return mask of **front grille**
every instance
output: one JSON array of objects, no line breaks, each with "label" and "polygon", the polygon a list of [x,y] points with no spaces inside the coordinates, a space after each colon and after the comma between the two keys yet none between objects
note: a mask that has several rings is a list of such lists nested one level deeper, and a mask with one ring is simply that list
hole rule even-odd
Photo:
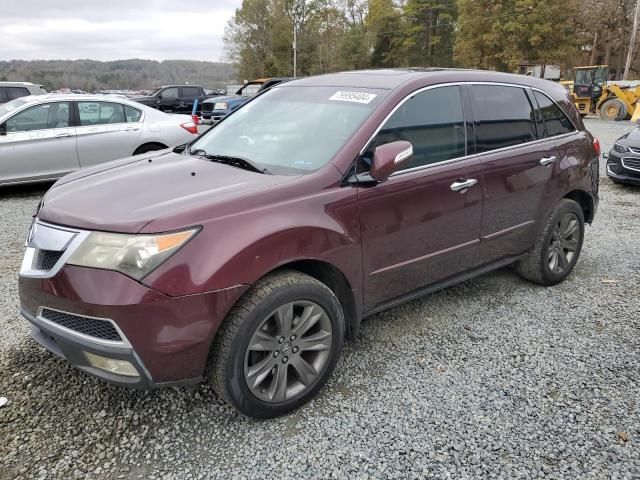
[{"label": "front grille", "polygon": [[89,336],[104,340],[113,341],[123,341],[113,324],[109,321],[75,315],[45,308],[43,308],[40,314],[42,318],[66,328],[83,334]]},{"label": "front grille", "polygon": [[628,169],[640,172],[640,158],[623,158],[622,161],[623,166]]},{"label": "front grille", "polygon": [[209,112],[213,110],[213,108],[214,104],[210,103],[203,103],[202,106],[202,112]]},{"label": "front grille", "polygon": [[52,269],[64,253],[65,252],[59,251],[40,250],[38,254],[35,267],[36,269],[41,270],[47,271]]}]

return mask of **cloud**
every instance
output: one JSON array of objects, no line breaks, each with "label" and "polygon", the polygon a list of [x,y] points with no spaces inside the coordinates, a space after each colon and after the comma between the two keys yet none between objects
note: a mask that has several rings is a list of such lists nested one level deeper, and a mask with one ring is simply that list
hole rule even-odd
[{"label": "cloud", "polygon": [[30,0],[27,14],[23,2],[15,0],[2,0],[2,22],[0,26],[0,60],[21,59],[80,59],[111,60],[131,58],[141,58],[157,60],[180,59],[219,61],[223,58],[223,36],[225,26],[242,0],[182,0],[178,2],[167,0],[110,0],[106,3],[90,0],[66,0],[58,3],[47,0]]}]

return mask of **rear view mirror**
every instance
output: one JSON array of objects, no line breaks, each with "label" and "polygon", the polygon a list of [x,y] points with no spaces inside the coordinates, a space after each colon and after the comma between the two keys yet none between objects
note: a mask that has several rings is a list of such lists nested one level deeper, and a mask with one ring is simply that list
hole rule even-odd
[{"label": "rear view mirror", "polygon": [[390,175],[407,164],[413,158],[413,147],[411,143],[407,141],[396,141],[384,145],[378,146],[375,150],[373,156],[372,165],[369,173],[372,178],[379,182],[386,181]]}]

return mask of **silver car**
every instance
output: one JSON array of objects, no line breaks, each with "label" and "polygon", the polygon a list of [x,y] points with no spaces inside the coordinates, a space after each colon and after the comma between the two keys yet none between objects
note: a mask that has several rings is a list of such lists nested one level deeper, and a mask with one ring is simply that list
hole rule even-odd
[{"label": "silver car", "polygon": [[177,146],[192,141],[197,135],[197,126],[188,115],[168,115],[159,111],[119,97],[96,95],[39,95],[19,98],[0,106],[0,185],[55,180],[73,171],[116,159]]}]

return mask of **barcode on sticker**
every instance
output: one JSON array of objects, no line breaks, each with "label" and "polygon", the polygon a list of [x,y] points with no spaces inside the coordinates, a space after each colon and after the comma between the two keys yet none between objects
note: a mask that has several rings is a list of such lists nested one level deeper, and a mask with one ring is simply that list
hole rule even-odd
[{"label": "barcode on sticker", "polygon": [[360,103],[365,104],[369,104],[378,95],[374,94],[361,92],[349,91],[336,91],[328,100],[337,101],[342,101]]}]

